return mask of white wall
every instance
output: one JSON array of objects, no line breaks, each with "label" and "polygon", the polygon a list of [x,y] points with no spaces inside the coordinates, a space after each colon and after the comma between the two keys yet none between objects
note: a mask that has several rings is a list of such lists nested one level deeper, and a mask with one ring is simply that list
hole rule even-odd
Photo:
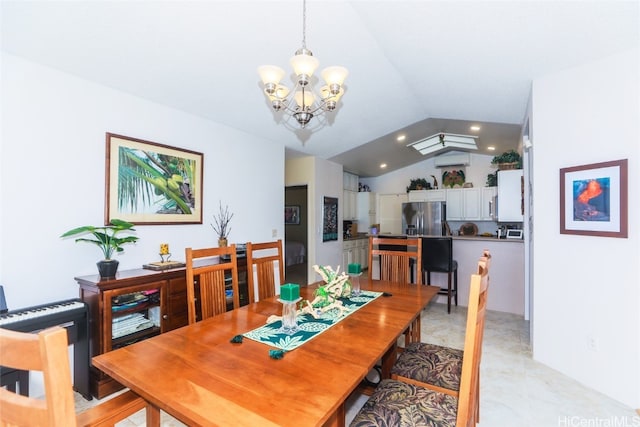
[{"label": "white wall", "polygon": [[[342,263],[342,220],[343,198],[343,166],[323,159],[311,157],[289,159],[286,163],[285,181],[287,186],[300,185],[308,185],[307,191],[309,219],[308,226],[308,277],[310,283],[322,279],[313,269],[313,265],[330,265],[335,268]],[[323,215],[323,201],[325,196],[338,198],[338,241],[323,242],[322,237]]]},{"label": "white wall", "polygon": [[72,277],[98,273],[95,264],[103,256],[97,247],[58,238],[62,233],[77,226],[102,224],[104,220],[105,156],[105,132],[112,132],[204,153],[203,224],[189,225],[137,226],[137,234],[141,239],[134,245],[127,245],[119,257],[120,269],[139,268],[144,263],[157,260],[160,242],[169,242],[174,259],[184,259],[184,247],[217,246],[217,239],[210,225],[220,200],[234,213],[231,226],[230,242],[271,241],[273,228],[280,237],[284,235],[282,210],[284,203],[284,146],[246,134],[222,125],[85,81],[64,73],[2,53],[2,127],[0,185],[0,283],[4,285],[9,306],[14,309],[78,296],[78,286]]},{"label": "white wall", "polygon": [[[534,253],[533,319],[534,323],[533,349],[535,359],[634,408],[640,408],[640,241],[638,233],[640,204],[638,196],[640,135],[639,54],[637,49],[542,78],[534,82],[532,94],[532,118],[535,185],[533,189]],[[559,168],[628,158],[629,176],[629,237],[625,239],[568,235],[559,234]],[[590,349],[589,342],[593,338],[596,349]]]}]

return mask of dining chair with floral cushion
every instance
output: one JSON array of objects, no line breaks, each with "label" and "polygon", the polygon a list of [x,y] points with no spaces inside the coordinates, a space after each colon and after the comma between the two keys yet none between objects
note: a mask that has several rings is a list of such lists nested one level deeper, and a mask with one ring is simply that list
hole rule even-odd
[{"label": "dining chair with floral cushion", "polygon": [[[440,427],[474,427],[479,420],[479,374],[489,278],[488,272],[490,255],[486,251],[478,262],[478,272],[472,275],[470,281],[470,293],[464,347],[459,379],[459,386],[455,392],[442,386],[450,384],[451,379],[447,378],[437,386],[393,374],[395,378],[382,380],[373,393],[357,414],[350,425],[354,427],[381,425],[405,426],[426,425],[436,425]],[[409,360],[413,357],[412,347],[420,348],[419,344],[413,342],[399,357]],[[418,359],[417,364],[424,363]]]}]

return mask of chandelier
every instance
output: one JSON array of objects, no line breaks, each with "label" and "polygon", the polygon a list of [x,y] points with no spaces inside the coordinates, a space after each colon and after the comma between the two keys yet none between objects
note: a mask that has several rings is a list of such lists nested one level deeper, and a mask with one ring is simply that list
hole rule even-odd
[{"label": "chandelier", "polygon": [[303,0],[302,30],[302,47],[296,51],[294,56],[289,60],[295,75],[295,84],[292,90],[280,83],[285,74],[284,70],[278,66],[264,65],[257,68],[264,87],[264,92],[269,100],[274,111],[281,111],[295,118],[301,128],[305,128],[314,116],[319,116],[325,112],[330,112],[334,111],[340,98],[344,94],[343,83],[349,72],[346,68],[339,66],[330,66],[321,71],[321,75],[326,85],[320,88],[320,94],[315,94],[312,87],[313,74],[320,63],[306,47],[306,0]]}]

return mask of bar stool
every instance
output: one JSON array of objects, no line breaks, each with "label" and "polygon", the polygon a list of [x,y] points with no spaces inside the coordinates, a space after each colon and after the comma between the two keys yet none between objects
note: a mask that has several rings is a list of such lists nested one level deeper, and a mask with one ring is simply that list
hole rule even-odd
[{"label": "bar stool", "polygon": [[[430,272],[441,272],[448,273],[447,288],[441,288],[438,294],[443,295],[447,295],[447,310],[450,314],[451,306],[451,301],[453,297],[456,307],[458,304],[458,279],[457,275],[458,263],[452,257],[452,237],[426,237],[422,239],[422,256],[423,270],[426,275],[426,280],[422,280],[425,284],[430,285]],[[453,276],[453,288],[452,285],[452,274]]]}]

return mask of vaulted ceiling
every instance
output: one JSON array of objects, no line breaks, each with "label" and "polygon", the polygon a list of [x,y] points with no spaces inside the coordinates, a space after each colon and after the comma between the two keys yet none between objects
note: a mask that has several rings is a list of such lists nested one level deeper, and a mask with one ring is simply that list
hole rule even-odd
[{"label": "vaulted ceiling", "polygon": [[[269,108],[256,71],[257,65],[274,64],[289,70],[288,59],[302,44],[302,1],[7,1],[1,3],[2,49],[7,52],[149,100],[191,113],[263,138],[283,142],[291,154],[302,153],[342,162],[347,169],[365,176],[374,176],[423,160],[421,155],[394,140],[399,132],[407,132],[411,138],[423,138],[439,132],[471,134],[467,126],[479,123],[478,144],[481,151],[493,143],[501,148],[517,145],[533,79],[639,46],[639,10],[638,1],[339,1],[312,1],[307,4],[307,46],[320,61],[320,69],[331,64],[349,68],[345,94],[329,125],[315,131],[290,129]],[[382,161],[389,165],[385,171],[377,167]]]}]

